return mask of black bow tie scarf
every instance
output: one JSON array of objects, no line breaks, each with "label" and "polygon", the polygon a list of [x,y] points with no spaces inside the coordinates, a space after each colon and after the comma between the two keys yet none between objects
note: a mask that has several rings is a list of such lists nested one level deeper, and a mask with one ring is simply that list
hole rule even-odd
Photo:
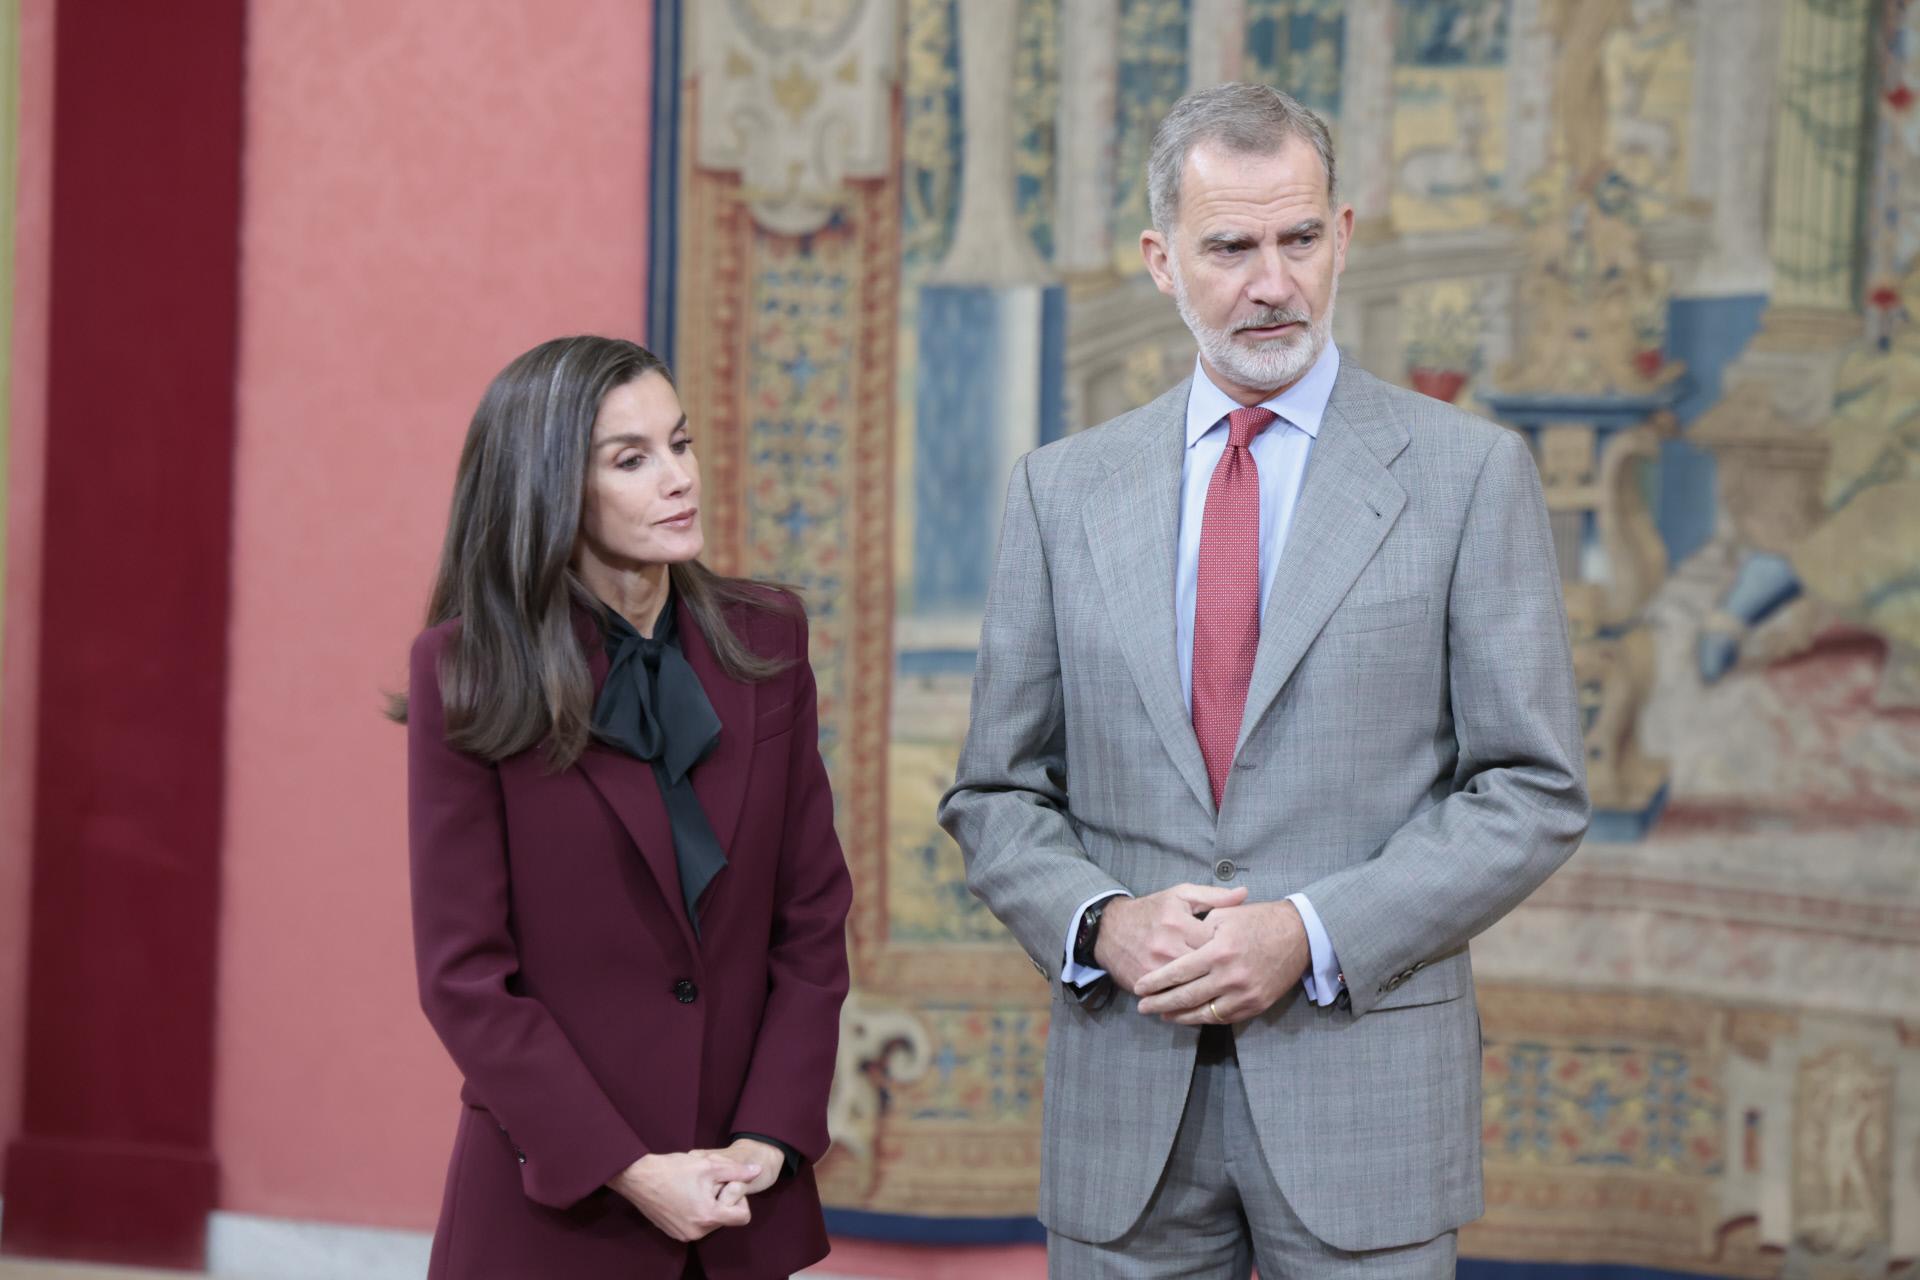
[{"label": "black bow tie scarf", "polygon": [[603,633],[610,664],[607,680],[593,710],[592,731],[597,738],[651,765],[668,811],[685,908],[698,937],[699,919],[696,904],[703,891],[728,863],[689,779],[690,770],[717,745],[722,727],[699,680],[679,647],[671,601],[662,609],[653,637],[642,636],[625,617],[609,609],[603,619]]}]

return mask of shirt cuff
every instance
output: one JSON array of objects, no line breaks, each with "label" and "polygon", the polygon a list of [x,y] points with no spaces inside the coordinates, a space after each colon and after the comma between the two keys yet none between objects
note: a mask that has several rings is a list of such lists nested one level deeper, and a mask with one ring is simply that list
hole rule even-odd
[{"label": "shirt cuff", "polygon": [[1063,981],[1075,987],[1085,987],[1107,977],[1107,971],[1090,965],[1078,965],[1073,958],[1074,944],[1084,915],[1087,909],[1096,903],[1112,897],[1132,896],[1121,890],[1112,890],[1092,896],[1078,908],[1068,922],[1064,944],[1064,963],[1060,974]]},{"label": "shirt cuff", "polygon": [[1308,1000],[1321,1007],[1334,1005],[1344,987],[1338,959],[1318,913],[1304,894],[1296,893],[1288,896],[1286,900],[1295,906],[1302,920],[1309,942],[1311,963],[1310,971],[1301,978]]}]

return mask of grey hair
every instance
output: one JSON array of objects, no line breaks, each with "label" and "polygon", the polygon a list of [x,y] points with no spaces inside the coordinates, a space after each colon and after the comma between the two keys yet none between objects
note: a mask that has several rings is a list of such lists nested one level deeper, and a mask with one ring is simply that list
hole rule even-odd
[{"label": "grey hair", "polygon": [[1216,143],[1239,155],[1272,155],[1291,137],[1304,138],[1317,151],[1326,171],[1329,202],[1335,194],[1335,152],[1326,121],[1288,94],[1264,84],[1232,82],[1187,93],[1172,107],[1155,132],[1148,167],[1149,208],[1154,228],[1164,233],[1174,226],[1180,199],[1180,177],[1186,158],[1197,143]]}]

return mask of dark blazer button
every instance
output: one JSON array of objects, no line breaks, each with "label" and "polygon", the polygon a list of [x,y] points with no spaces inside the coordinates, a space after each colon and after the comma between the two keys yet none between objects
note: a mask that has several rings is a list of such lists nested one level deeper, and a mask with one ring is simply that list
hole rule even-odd
[{"label": "dark blazer button", "polygon": [[1235,864],[1232,860],[1223,858],[1216,862],[1213,871],[1216,878],[1222,880],[1230,880],[1236,873],[1237,869]]},{"label": "dark blazer button", "polygon": [[673,994],[680,1003],[689,1004],[694,1003],[698,996],[698,989],[692,981],[687,979],[677,981],[673,988]]},{"label": "dark blazer button", "polygon": [[525,1152],[516,1146],[514,1149],[518,1163],[524,1164],[528,1160]]}]

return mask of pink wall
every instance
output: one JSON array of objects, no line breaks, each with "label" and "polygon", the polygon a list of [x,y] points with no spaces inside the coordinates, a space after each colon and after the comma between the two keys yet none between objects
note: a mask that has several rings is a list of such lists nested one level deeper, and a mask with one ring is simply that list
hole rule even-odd
[{"label": "pink wall", "polygon": [[36,724],[42,492],[44,461],[51,182],[54,0],[18,0],[19,65],[11,356],[7,464],[4,636],[0,638],[0,1150],[16,1132],[19,1120],[31,855],[32,763]]},{"label": "pink wall", "polygon": [[334,5],[258,0],[250,14],[233,639],[216,1132],[226,1209],[343,1222],[430,1227],[455,1119],[457,1079],[417,1008],[412,981],[405,868],[403,732],[379,718],[379,691],[396,685],[424,607],[459,444],[483,384],[513,355],[547,337],[584,330],[643,336],[652,5],[631,0],[465,0],[455,22],[443,0]]}]

